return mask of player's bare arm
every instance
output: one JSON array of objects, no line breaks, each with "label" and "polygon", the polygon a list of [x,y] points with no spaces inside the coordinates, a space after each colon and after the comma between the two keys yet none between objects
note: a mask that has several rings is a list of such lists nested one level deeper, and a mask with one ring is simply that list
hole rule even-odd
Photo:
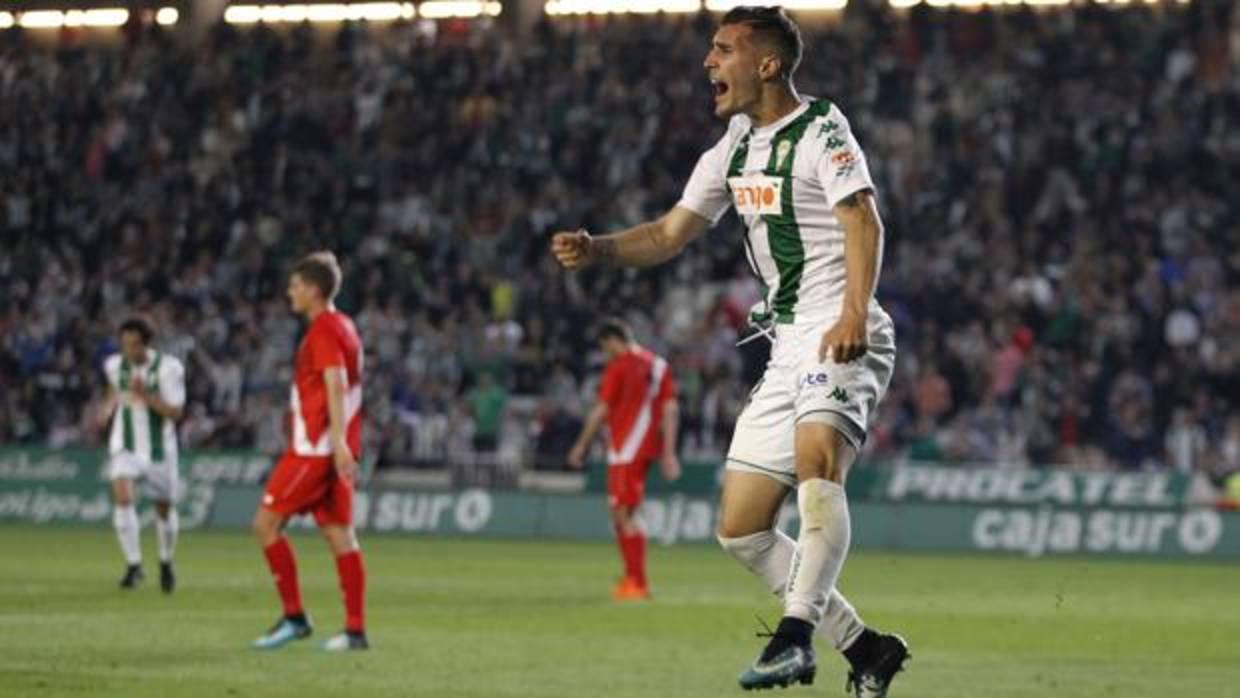
[{"label": "player's bare arm", "polygon": [[833,212],[845,229],[845,261],[846,273],[845,296],[840,317],[823,335],[819,349],[819,360],[826,361],[828,356],[837,363],[844,363],[861,357],[867,350],[867,331],[868,309],[875,290],[882,253],[883,229],[872,190],[864,189],[845,197],[834,207]]},{"label": "player's bare arm", "polygon": [[606,403],[598,402],[593,407],[577,440],[568,455],[568,464],[574,468],[582,468],[590,445],[594,440],[601,426],[608,416],[608,409]]},{"label": "player's bare arm", "polygon": [[664,477],[668,482],[678,480],[681,474],[681,467],[677,452],[677,441],[679,422],[679,410],[678,403],[675,399],[671,399],[665,404],[661,427],[663,431],[663,452],[660,462]]},{"label": "player's bare arm", "polygon": [[560,264],[570,270],[582,269],[592,265],[641,267],[658,265],[671,259],[681,252],[685,246],[709,227],[709,221],[686,208],[677,205],[657,220],[640,224],[617,233],[596,237],[583,230],[556,233],[552,239],[552,253]]},{"label": "player's bare arm", "polygon": [[337,366],[324,370],[324,381],[327,392],[330,428],[330,440],[332,445],[334,465],[341,476],[351,482],[356,475],[358,464],[354,455],[348,445],[346,435],[346,422],[344,404],[344,398],[347,382],[346,370]]},{"label": "player's bare arm", "polygon": [[170,404],[164,400],[156,393],[148,391],[144,383],[140,377],[136,377],[132,380],[129,390],[135,398],[145,404],[152,410],[164,418],[175,422],[181,420],[184,415],[183,407]]}]

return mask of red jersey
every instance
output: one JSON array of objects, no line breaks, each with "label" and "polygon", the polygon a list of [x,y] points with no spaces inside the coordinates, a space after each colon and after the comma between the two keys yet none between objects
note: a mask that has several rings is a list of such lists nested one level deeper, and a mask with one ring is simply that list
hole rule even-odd
[{"label": "red jersey", "polygon": [[290,396],[291,418],[291,436],[290,451],[296,455],[325,457],[333,454],[330,439],[330,420],[324,371],[330,368],[343,368],[347,375],[344,402],[347,442],[355,457],[360,456],[361,444],[363,347],[351,318],[341,312],[329,310],[321,313],[312,321],[297,351]]},{"label": "red jersey", "polygon": [[608,464],[626,464],[658,457],[663,446],[662,421],[665,403],[675,397],[675,384],[666,360],[641,347],[634,346],[631,350],[613,359],[606,368],[599,389],[599,400],[607,405],[610,440],[608,455]]}]

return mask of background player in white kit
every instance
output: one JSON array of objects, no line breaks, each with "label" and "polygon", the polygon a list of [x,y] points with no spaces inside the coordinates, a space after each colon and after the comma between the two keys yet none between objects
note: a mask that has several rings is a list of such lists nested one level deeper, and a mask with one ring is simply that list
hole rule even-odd
[{"label": "background player in white kit", "polygon": [[[891,378],[895,352],[892,322],[873,297],[881,264],[882,228],[865,159],[844,115],[828,101],[799,96],[791,83],[803,49],[798,28],[779,7],[739,7],[725,14],[704,64],[714,89],[716,115],[731,119],[725,136],[700,158],[679,204],[660,219],[596,239],[584,231],[558,233],[552,240],[552,253],[570,270],[594,263],[643,267],[671,259],[734,206],[748,228],[744,241],[747,258],[767,290],[765,315],[773,324],[771,360],[738,421],[728,456],[718,533],[720,544],[784,599],[785,613],[762,654],[738,679],[746,690],[812,682],[817,668],[811,638],[815,629],[850,661],[849,685],[856,696],[883,697],[909,654],[903,639],[867,628],[835,587],[850,543],[850,522],[843,482],[865,438],[867,422]],[[795,488],[802,525],[796,542],[775,528],[780,505]]]},{"label": "background player in white kit", "polygon": [[152,348],[153,328],[144,319],[132,318],[124,322],[119,329],[121,351],[105,359],[104,368],[109,390],[102,417],[111,417],[108,470],[114,503],[113,522],[127,568],[119,584],[122,588],[133,589],[143,578],[139,520],[136,507],[135,481],[143,480],[154,502],[162,591],[170,594],[175,586],[173,556],[178,529],[178,517],[175,505],[179,489],[178,453],[175,423],[182,418],[185,399],[185,371],[179,359]]}]

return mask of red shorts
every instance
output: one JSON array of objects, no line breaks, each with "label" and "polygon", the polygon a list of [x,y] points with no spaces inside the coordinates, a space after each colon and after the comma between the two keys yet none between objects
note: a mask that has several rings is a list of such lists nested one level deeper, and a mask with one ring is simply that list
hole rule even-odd
[{"label": "red shorts", "polygon": [[646,476],[650,463],[648,459],[625,464],[609,464],[608,469],[608,480],[609,506],[613,508],[635,508],[640,505],[644,497]]},{"label": "red shorts", "polygon": [[267,482],[263,496],[261,506],[285,517],[311,512],[319,526],[335,524],[346,526],[352,525],[353,486],[338,476],[331,457],[309,457],[286,452],[276,464]]}]

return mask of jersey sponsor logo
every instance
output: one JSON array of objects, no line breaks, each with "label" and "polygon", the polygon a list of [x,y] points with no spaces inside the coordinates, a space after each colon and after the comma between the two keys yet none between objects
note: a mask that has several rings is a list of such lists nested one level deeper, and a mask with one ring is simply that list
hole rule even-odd
[{"label": "jersey sponsor logo", "polygon": [[781,178],[759,175],[729,177],[728,184],[733,195],[734,205],[738,214],[747,216],[768,215],[781,215],[783,211],[781,194],[784,183]]},{"label": "jersey sponsor logo", "polygon": [[827,373],[823,372],[815,373],[811,372],[807,373],[803,381],[803,385],[807,387],[816,386],[826,386],[829,382],[829,377]]},{"label": "jersey sponsor logo", "polygon": [[827,136],[831,134],[839,128],[838,122],[834,121],[828,121],[820,125],[818,136]]},{"label": "jersey sponsor logo", "polygon": [[847,142],[843,139],[837,136],[830,136],[826,141],[826,148],[830,150],[837,150],[846,146]]},{"label": "jersey sponsor logo", "polygon": [[831,156],[831,160],[836,169],[834,177],[838,179],[850,176],[855,169],[858,161],[854,152],[848,150],[835,153]]}]

